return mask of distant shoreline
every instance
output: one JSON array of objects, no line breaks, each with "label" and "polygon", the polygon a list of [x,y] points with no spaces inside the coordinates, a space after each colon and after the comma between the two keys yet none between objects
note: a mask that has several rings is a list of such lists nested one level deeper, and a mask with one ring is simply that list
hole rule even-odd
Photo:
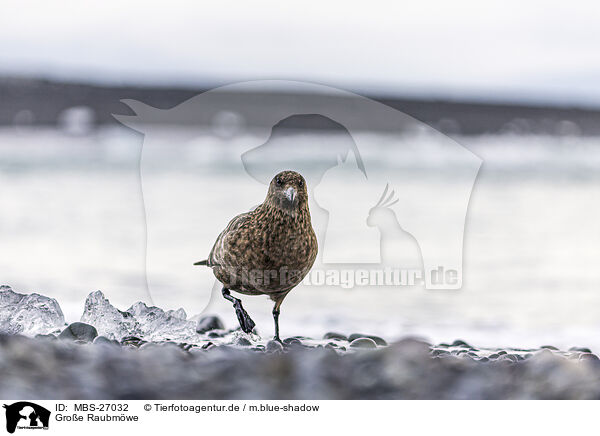
[{"label": "distant shoreline", "polygon": [[[57,126],[64,111],[73,107],[84,106],[92,110],[95,126],[118,124],[112,114],[131,115],[131,110],[119,100],[126,99],[137,100],[156,108],[165,109],[171,108],[207,90],[200,88],[174,88],[145,86],[139,87],[83,84],[37,79],[6,77],[0,77],[0,126],[10,126],[25,118],[26,123],[37,126]],[[589,136],[600,134],[600,109],[556,105],[544,106],[529,104],[491,103],[468,101],[388,97],[365,95],[373,99],[405,113],[447,134],[466,135],[491,134],[507,132],[561,135],[567,127],[567,133]],[[275,93],[231,93],[227,98],[235,104],[248,104],[257,105],[259,111],[262,100],[267,105]],[[289,121],[285,127],[308,130],[328,130],[333,127],[321,117],[308,117]],[[320,103],[323,96],[291,94],[283,90],[277,95],[305,99],[315,98]],[[343,105],[342,97],[328,97],[328,101]],[[374,125],[373,130],[378,131],[380,126]]]}]

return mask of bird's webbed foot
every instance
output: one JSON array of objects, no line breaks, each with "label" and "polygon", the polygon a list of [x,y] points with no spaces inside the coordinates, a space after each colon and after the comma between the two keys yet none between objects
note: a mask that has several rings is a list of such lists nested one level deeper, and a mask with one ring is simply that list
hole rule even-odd
[{"label": "bird's webbed foot", "polygon": [[244,333],[249,333],[253,330],[255,326],[255,322],[251,318],[242,306],[241,301],[242,300],[236,299],[233,303],[238,320],[241,328]]}]

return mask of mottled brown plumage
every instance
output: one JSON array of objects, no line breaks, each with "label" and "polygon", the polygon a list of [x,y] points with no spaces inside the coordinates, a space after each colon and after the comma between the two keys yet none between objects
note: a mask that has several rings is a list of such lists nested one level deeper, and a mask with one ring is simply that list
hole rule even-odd
[{"label": "mottled brown plumage", "polygon": [[223,296],[233,302],[242,329],[247,332],[252,330],[254,323],[242,307],[240,300],[229,295],[229,289],[247,295],[268,295],[275,303],[273,311],[275,322],[275,338],[279,341],[278,322],[279,308],[286,295],[304,278],[314,263],[318,249],[316,236],[311,224],[306,183],[301,175],[293,171],[283,171],[275,176],[271,182],[265,201],[253,211],[236,216],[218,237],[207,260],[196,264],[211,266],[216,277],[223,285]]}]

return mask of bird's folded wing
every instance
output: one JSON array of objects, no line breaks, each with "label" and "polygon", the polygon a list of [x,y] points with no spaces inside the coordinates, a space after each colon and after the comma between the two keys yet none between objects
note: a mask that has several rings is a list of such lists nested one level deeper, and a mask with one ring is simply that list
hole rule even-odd
[{"label": "bird's folded wing", "polygon": [[237,237],[238,230],[246,223],[248,222],[251,212],[241,214],[232,219],[218,237],[208,257],[208,266],[223,265],[223,256],[226,250],[227,243],[227,239],[233,237]]}]

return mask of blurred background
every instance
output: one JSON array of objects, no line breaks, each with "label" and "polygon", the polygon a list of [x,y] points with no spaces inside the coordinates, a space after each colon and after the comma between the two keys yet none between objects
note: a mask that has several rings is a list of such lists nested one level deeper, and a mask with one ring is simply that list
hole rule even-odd
[{"label": "blurred background", "polygon": [[[355,92],[397,109],[457,141],[484,161],[469,205],[464,246],[464,287],[459,291],[394,290],[297,289],[286,300],[282,317],[282,334],[320,335],[329,330],[364,331],[390,338],[413,333],[439,342],[461,338],[481,345],[500,346],[579,345],[600,348],[600,208],[598,201],[600,190],[600,5],[579,0],[550,5],[546,2],[412,2],[355,4],[348,2],[255,2],[251,3],[171,1],[160,6],[146,2],[4,1],[0,6],[0,282],[22,292],[38,292],[58,299],[68,321],[79,320],[86,295],[99,288],[122,310],[140,299],[170,309],[184,307],[190,316],[205,310],[221,314],[229,327],[236,323],[228,303],[215,299],[206,307],[214,281],[205,270],[195,283],[186,283],[166,266],[161,273],[161,300],[150,294],[146,278],[146,215],[139,171],[144,135],[119,123],[112,114],[133,115],[131,108],[120,100],[133,99],[159,109],[169,109],[206,90],[237,81],[276,79],[307,81]],[[190,125],[162,125],[159,119],[148,121],[169,152],[148,163],[159,179],[199,186],[245,187],[245,179],[233,173],[226,162],[253,133],[252,121],[226,113],[192,126],[205,153],[188,153]],[[319,117],[298,117],[282,127],[298,143],[334,144],[346,133]],[[427,183],[446,184],[453,177],[436,137],[413,131],[416,141],[429,149],[426,178],[405,177],[417,189]],[[403,153],[394,138],[375,124],[365,127],[379,142],[383,165],[402,166]],[[164,229],[164,253],[177,249],[179,244],[198,244],[198,261],[211,249],[202,241],[170,239],[168,215],[155,218]],[[261,299],[249,299],[248,308],[267,334],[271,332],[270,304]],[[198,224],[213,241],[226,222],[206,210]],[[264,92],[230,98],[253,102],[259,110],[273,100]],[[244,205],[262,201],[261,186],[243,191]],[[283,86],[279,92],[291,100],[301,98]],[[308,95],[317,103],[326,100],[320,95]]]}]

